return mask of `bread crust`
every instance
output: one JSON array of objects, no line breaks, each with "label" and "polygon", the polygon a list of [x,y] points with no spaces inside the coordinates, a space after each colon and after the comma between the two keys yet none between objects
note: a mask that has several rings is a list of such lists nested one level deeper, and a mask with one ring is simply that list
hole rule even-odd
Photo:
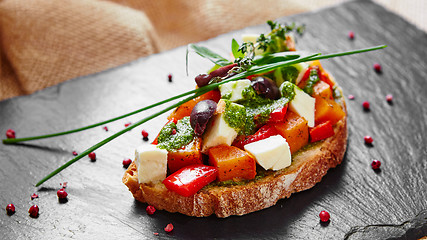
[{"label": "bread crust", "polygon": [[[317,143],[310,147],[299,152],[293,156],[292,163],[289,167],[275,172],[257,180],[252,181],[244,185],[224,186],[214,186],[206,187],[199,191],[195,195],[188,197],[184,197],[174,192],[167,190],[165,186],[161,183],[151,184],[139,184],[135,162],[132,163],[126,171],[122,180],[132,193],[136,200],[149,204],[160,210],[165,210],[171,212],[179,212],[186,215],[200,217],[205,217],[214,214],[218,217],[223,218],[233,215],[242,215],[267,208],[276,204],[279,199],[288,198],[293,193],[302,191],[310,188],[320,181],[330,168],[333,168],[342,162],[347,146],[347,112],[345,117],[338,122],[334,127],[334,136]],[[342,97],[339,101],[345,111],[346,109],[344,99]]]}]

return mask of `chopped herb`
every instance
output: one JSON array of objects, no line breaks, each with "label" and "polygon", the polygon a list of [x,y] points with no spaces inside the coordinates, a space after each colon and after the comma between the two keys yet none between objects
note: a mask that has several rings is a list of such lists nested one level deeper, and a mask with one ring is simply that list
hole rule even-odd
[{"label": "chopped herb", "polygon": [[160,132],[158,138],[158,147],[170,151],[178,149],[188,144],[193,140],[194,136],[194,131],[190,124],[190,118],[185,116],[182,120],[178,120],[177,124],[171,122],[165,125]]}]

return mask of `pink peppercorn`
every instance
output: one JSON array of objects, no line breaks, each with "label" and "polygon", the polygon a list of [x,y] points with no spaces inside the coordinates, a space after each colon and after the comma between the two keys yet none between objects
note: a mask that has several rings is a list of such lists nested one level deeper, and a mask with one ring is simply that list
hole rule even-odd
[{"label": "pink peppercorn", "polygon": [[364,101],[362,104],[362,105],[364,109],[365,110],[369,110],[370,108],[370,103],[368,101]]},{"label": "pink peppercorn", "polygon": [[381,164],[382,163],[378,160],[373,160],[371,164],[372,169],[377,170],[380,168]]},{"label": "pink peppercorn", "polygon": [[108,131],[109,130],[107,126],[105,126],[102,128],[106,131]]},{"label": "pink peppercorn", "polygon": [[30,207],[28,213],[29,211],[29,215],[34,218],[37,218],[39,214],[39,207],[36,205],[34,205]]},{"label": "pink peppercorn", "polygon": [[144,138],[148,137],[148,135],[149,135],[147,131],[143,129],[141,132],[141,133]]},{"label": "pink peppercorn", "polygon": [[172,82],[172,74],[168,74],[168,81],[171,82]]},{"label": "pink peppercorn", "polygon": [[393,98],[394,97],[390,94],[386,95],[386,101],[390,103],[392,102]]},{"label": "pink peppercorn", "polygon": [[372,137],[367,135],[367,136],[364,137],[364,142],[367,144],[372,144],[373,142],[373,138]]},{"label": "pink peppercorn", "polygon": [[122,163],[123,165],[123,167],[127,168],[132,162],[132,160],[130,159],[124,159]]},{"label": "pink peppercorn", "polygon": [[92,152],[88,154],[88,156],[91,160],[92,161],[96,161],[96,154],[93,152]]},{"label": "pink peppercorn", "polygon": [[169,233],[170,232],[172,231],[174,227],[173,227],[172,223],[171,223],[167,224],[167,225],[164,229],[165,231]]},{"label": "pink peppercorn", "polygon": [[12,129],[8,129],[6,132],[6,137],[9,139],[17,137],[16,136],[15,131]]},{"label": "pink peppercorn", "polygon": [[14,214],[15,212],[15,208],[14,204],[8,204],[6,207],[6,211],[9,216]]},{"label": "pink peppercorn", "polygon": [[351,30],[348,34],[349,39],[352,40],[354,39],[354,32],[352,31]]},{"label": "pink peppercorn", "polygon": [[39,197],[36,193],[33,193],[31,196],[31,200],[32,200]]},{"label": "pink peppercorn", "polygon": [[382,66],[378,63],[374,63],[373,67],[376,72],[379,73],[382,71]]},{"label": "pink peppercorn", "polygon": [[75,156],[77,156],[79,154],[75,151],[74,151],[71,153]]},{"label": "pink peppercorn", "polygon": [[319,217],[321,222],[328,222],[330,219],[330,214],[326,211],[322,210],[324,211],[322,211],[319,213]]},{"label": "pink peppercorn", "polygon": [[152,215],[154,214],[156,210],[154,206],[148,205],[150,206],[147,206],[146,210],[147,214]]},{"label": "pink peppercorn", "polygon": [[57,195],[59,199],[63,199],[67,198],[68,194],[65,190],[66,189],[61,188],[63,189],[59,189],[57,192]]},{"label": "pink peppercorn", "polygon": [[129,123],[124,124],[125,127],[127,127],[131,125],[130,121]]},{"label": "pink peppercorn", "polygon": [[349,100],[353,100],[355,98],[354,95],[349,95],[348,98]]}]

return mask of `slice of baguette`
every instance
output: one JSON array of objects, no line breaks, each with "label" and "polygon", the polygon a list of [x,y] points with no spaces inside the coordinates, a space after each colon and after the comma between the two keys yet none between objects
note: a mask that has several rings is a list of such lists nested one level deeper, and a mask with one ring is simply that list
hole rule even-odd
[{"label": "slice of baguette", "polygon": [[[267,208],[276,204],[279,199],[288,198],[293,193],[309,189],[319,182],[329,169],[335,167],[342,162],[347,144],[347,115],[334,126],[335,135],[297,153],[293,156],[292,163],[290,167],[269,174],[257,180],[255,180],[243,185],[225,186],[210,186],[204,188],[191,197],[184,197],[174,192],[167,190],[165,186],[161,183],[151,184],[138,184],[137,169],[134,161],[126,171],[122,180],[132,193],[136,200],[147,203],[153,206],[157,209],[172,212],[179,212],[186,215],[200,217],[204,217],[214,214],[218,217],[224,218],[233,215],[242,215]],[[342,106],[346,110],[344,99],[342,97],[339,101]]]}]

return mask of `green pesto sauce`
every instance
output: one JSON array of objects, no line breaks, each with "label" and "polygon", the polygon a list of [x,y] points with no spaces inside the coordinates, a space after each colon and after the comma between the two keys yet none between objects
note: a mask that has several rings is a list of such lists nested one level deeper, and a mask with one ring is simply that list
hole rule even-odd
[{"label": "green pesto sauce", "polygon": [[227,99],[227,100],[231,99],[232,94],[230,93],[228,93],[220,97],[223,99]]},{"label": "green pesto sauce", "polygon": [[303,91],[310,95],[314,94],[313,93],[313,88],[316,83],[320,80],[318,73],[319,72],[315,69],[311,69],[310,71],[310,75],[307,82],[306,86],[304,87]]},{"label": "green pesto sauce", "polygon": [[284,67],[280,68],[281,74],[282,77],[285,82],[287,81],[295,84],[297,77],[298,79],[299,72],[297,68],[293,66],[286,66],[288,67]]},{"label": "green pesto sauce", "polygon": [[[286,105],[291,99],[287,95],[277,100],[273,100],[262,97],[256,94],[255,90],[251,87],[244,90],[242,94],[245,100],[238,102],[246,108],[246,118],[244,126],[239,134],[250,135],[255,133],[257,127],[266,123],[269,118],[271,112],[277,109]],[[284,90],[288,92],[288,89]]]},{"label": "green pesto sauce", "polygon": [[[194,131],[190,124],[190,117],[184,117],[184,119],[178,120],[177,124],[171,122],[164,126],[160,132],[158,138],[158,147],[165,150],[170,151],[178,149],[188,144],[193,140],[194,136]],[[175,128],[176,134],[172,134]]]},{"label": "green pesto sauce", "polygon": [[227,124],[232,128],[233,128],[237,131],[240,131],[245,123],[246,109],[243,107],[237,104],[232,103],[231,101],[225,100],[226,105],[224,113],[224,119]]}]

